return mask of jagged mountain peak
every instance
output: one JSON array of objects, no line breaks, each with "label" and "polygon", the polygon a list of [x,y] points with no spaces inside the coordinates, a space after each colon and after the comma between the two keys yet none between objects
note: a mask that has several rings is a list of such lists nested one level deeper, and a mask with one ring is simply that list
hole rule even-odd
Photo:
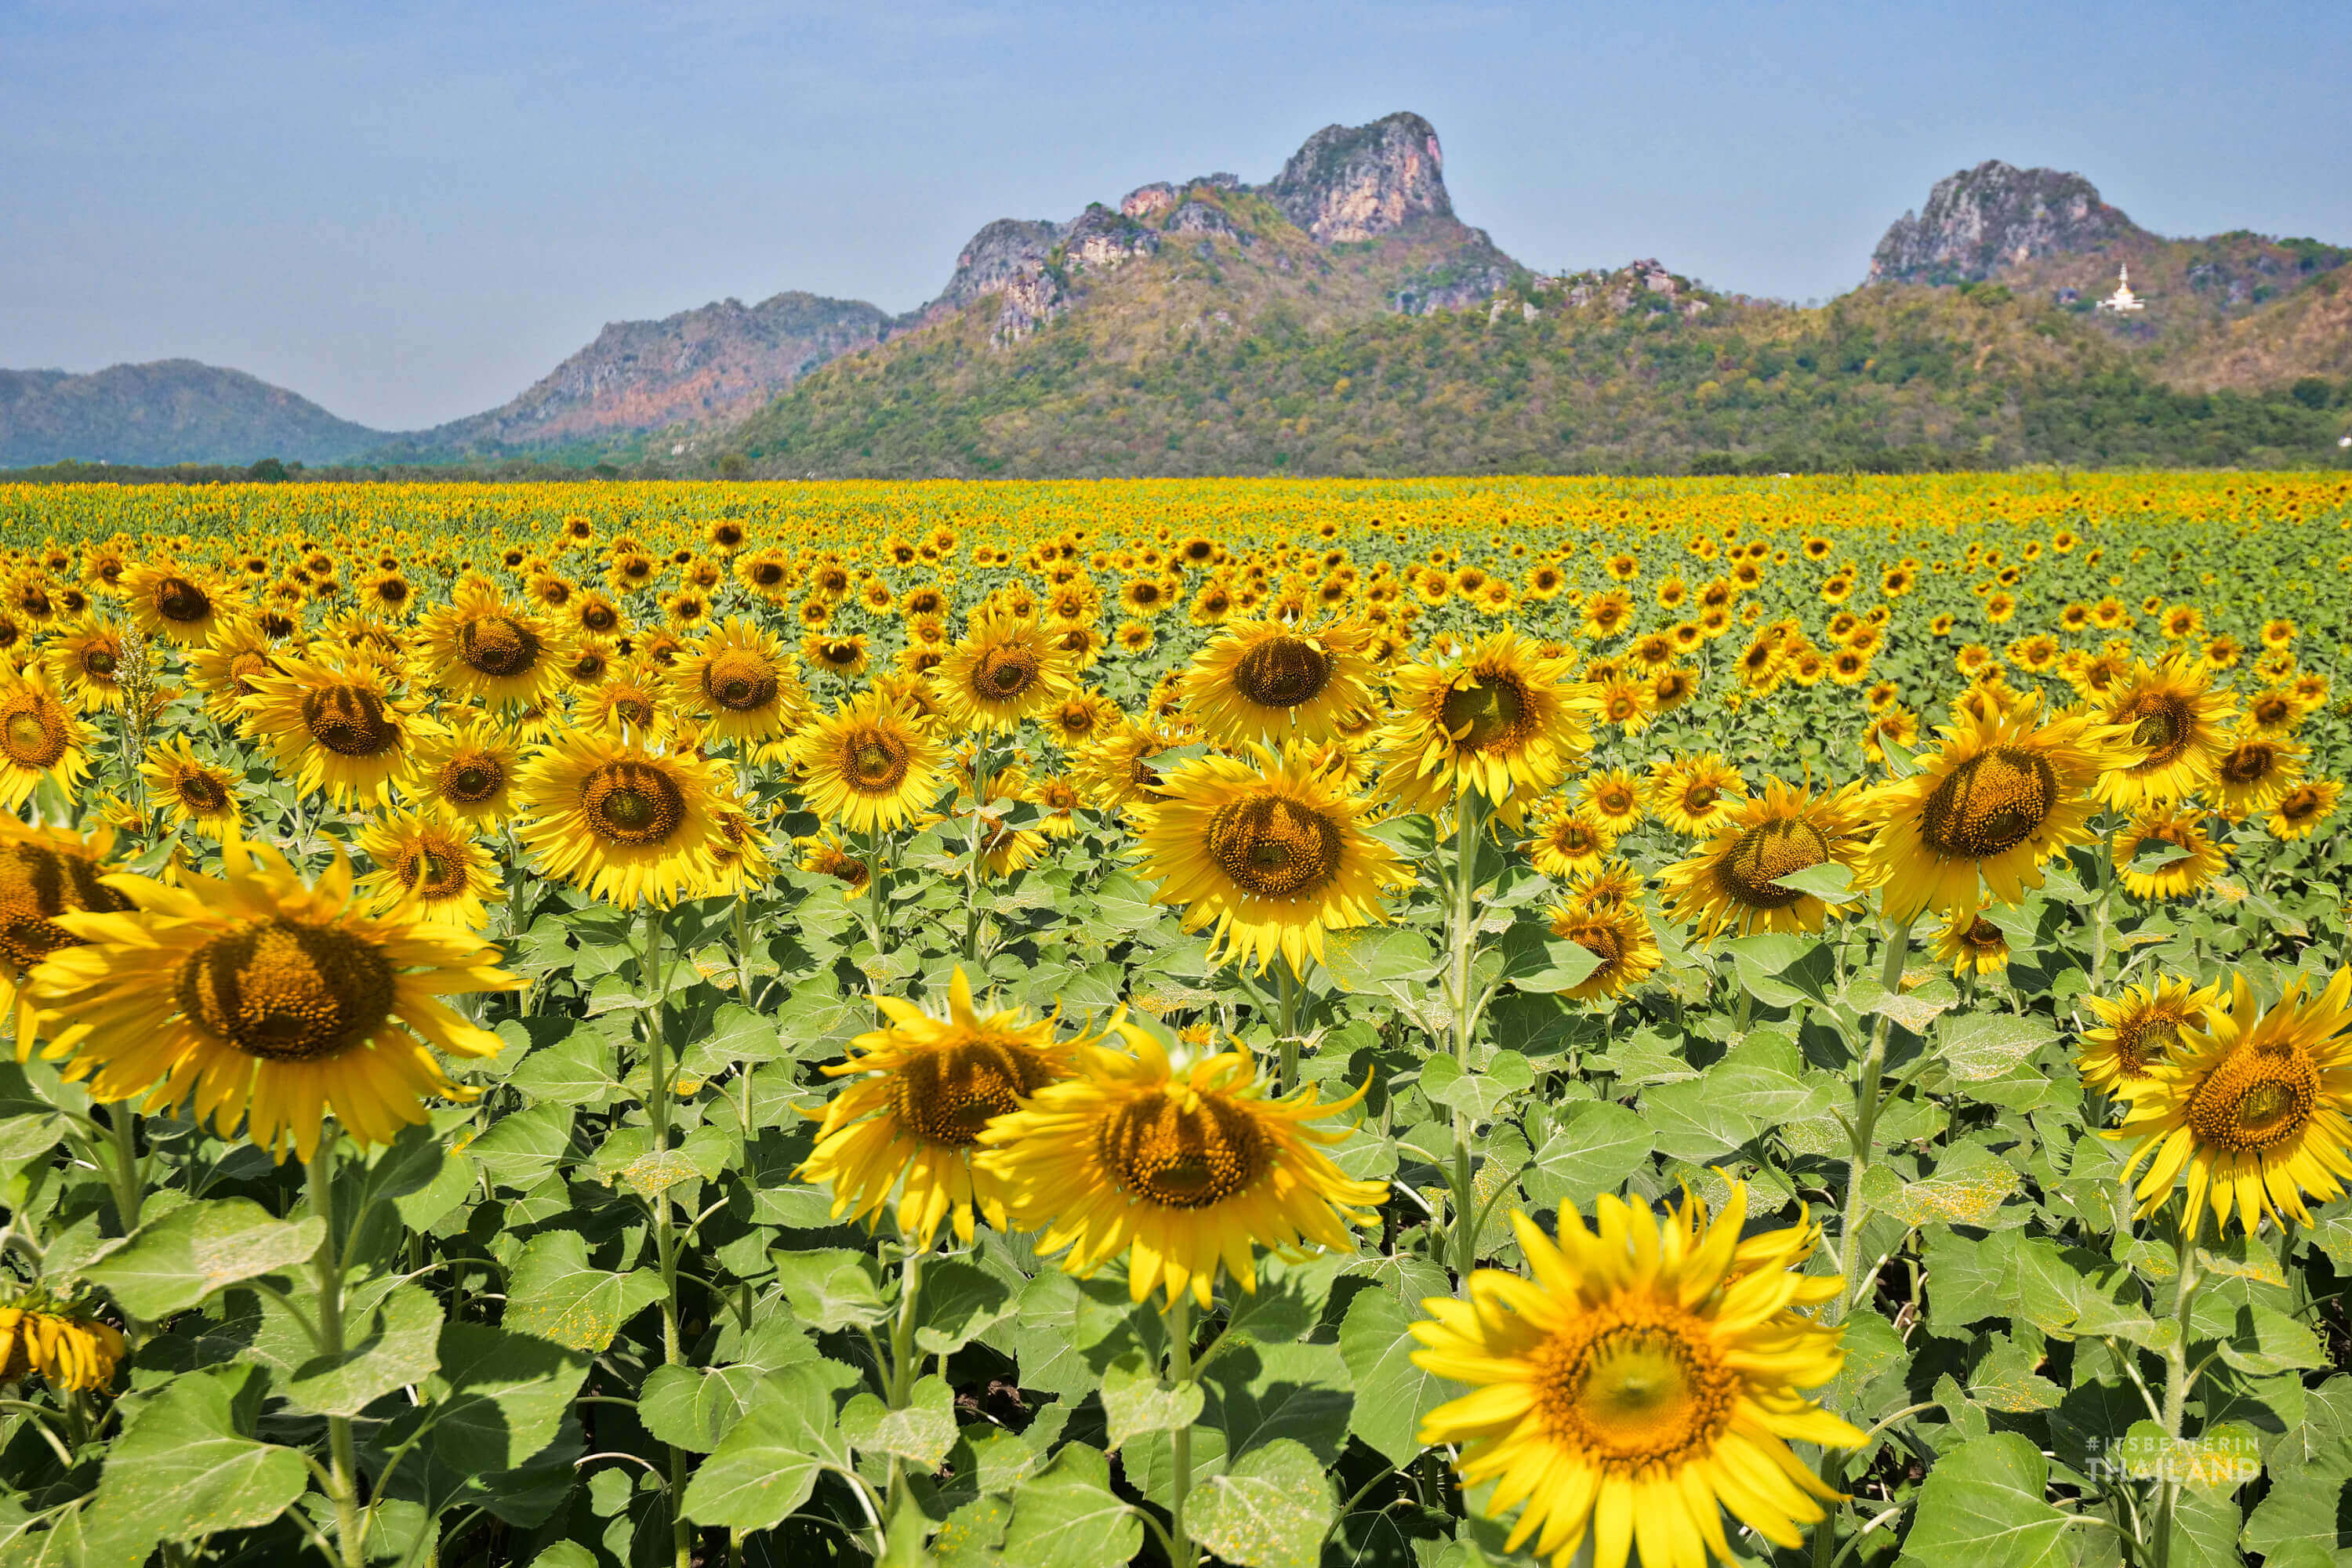
[{"label": "jagged mountain peak", "polygon": [[1872,256],[1871,281],[1934,282],[1979,281],[2000,271],[2046,256],[2091,253],[2117,241],[2147,237],[2121,210],[2105,204],[2093,183],[2078,174],[2047,168],[2021,169],[1996,158],[1950,175],[1934,184],[1924,209],[1906,213],[1889,228]]},{"label": "jagged mountain peak", "polygon": [[1310,136],[1262,193],[1319,244],[1359,241],[1391,232],[1420,217],[1453,218],[1454,213],[1443,177],[1443,154],[1435,129],[1418,113],[1400,111],[1362,126],[1328,125]]}]

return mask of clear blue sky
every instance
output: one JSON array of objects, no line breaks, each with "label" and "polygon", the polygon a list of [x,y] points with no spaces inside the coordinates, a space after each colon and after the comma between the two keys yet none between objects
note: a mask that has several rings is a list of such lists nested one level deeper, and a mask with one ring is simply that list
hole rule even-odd
[{"label": "clear blue sky", "polygon": [[1312,130],[1411,108],[1438,126],[1457,210],[1531,266],[1574,268],[1654,256],[1717,287],[1803,300],[1851,288],[1880,232],[1942,175],[1990,156],[2080,170],[2136,220],[2167,234],[2250,228],[2352,242],[2352,159],[2341,136],[2352,31],[2344,5],[769,5],[733,0],[335,4],[331,0],[0,0],[0,366],[71,369],[179,355],[244,368],[375,426],[418,426],[499,404],[586,342],[603,322],[799,288],[907,309],[937,291],[962,239],[997,216],[1063,217],[1149,180],[1223,169],[1264,181]]}]

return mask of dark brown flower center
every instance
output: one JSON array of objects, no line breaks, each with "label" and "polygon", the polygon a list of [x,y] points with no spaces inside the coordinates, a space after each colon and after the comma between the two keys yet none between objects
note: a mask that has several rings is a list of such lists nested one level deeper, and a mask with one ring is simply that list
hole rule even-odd
[{"label": "dark brown flower center", "polygon": [[1506,673],[1493,673],[1476,677],[1474,684],[1459,685],[1449,690],[1441,706],[1441,721],[1456,746],[1470,752],[1508,749],[1523,739],[1529,721],[1529,703],[1525,687],[1516,677]]},{"label": "dark brown flower center", "polygon": [[1936,787],[1923,808],[1920,822],[1923,841],[1936,854],[1952,858],[1980,859],[1991,858],[2030,839],[2040,831],[2058,805],[2059,783],[2047,757],[2023,746],[1991,748],[1963,762]]},{"label": "dark brown flower center", "polygon": [[1806,895],[1798,890],[1779,885],[1779,879],[1830,860],[1830,847],[1826,835],[1809,822],[1790,819],[1769,822],[1746,829],[1715,865],[1718,886],[1738,902],[1752,909],[1777,910],[1790,907]]},{"label": "dark brown flower center", "polygon": [[1328,656],[1307,641],[1286,636],[1277,636],[1258,643],[1242,657],[1234,669],[1234,687],[1245,700],[1263,707],[1288,709],[1311,701],[1328,686],[1334,670]]},{"label": "dark brown flower center", "polygon": [[709,659],[703,671],[704,693],[717,705],[736,712],[757,712],[774,702],[780,691],[780,680],[772,664],[756,653],[730,649]]},{"label": "dark brown flower center", "polygon": [[396,997],[396,976],[385,954],[376,944],[349,931],[273,917],[246,921],[206,942],[182,963],[174,985],[179,1006],[191,1020],[249,1057],[276,1061],[312,1061],[333,1057],[360,1045],[390,1018]]},{"label": "dark brown flower center", "polygon": [[1319,891],[1338,871],[1343,842],[1339,824],[1308,805],[1281,796],[1260,794],[1223,804],[1211,817],[1206,835],[1208,850],[1233,881],[1250,893],[1267,898],[1289,898]]},{"label": "dark brown flower center", "polygon": [[303,693],[299,710],[309,732],[317,743],[338,755],[355,758],[373,757],[397,745],[402,738],[379,693],[368,689],[344,683]]},{"label": "dark brown flower center", "polygon": [[183,624],[201,622],[212,612],[212,603],[208,595],[197,584],[179,575],[169,575],[157,584],[153,602],[158,614],[166,620]]},{"label": "dark brown flower center", "polygon": [[592,831],[607,840],[634,847],[662,845],[677,831],[686,814],[685,794],[667,770],[646,762],[615,761],[598,765],[582,781],[583,811]]},{"label": "dark brown flower center", "polygon": [[509,678],[526,673],[538,663],[543,647],[536,632],[511,616],[492,614],[467,621],[460,628],[457,639],[460,658],[477,672],[495,678]]},{"label": "dark brown flower center", "polygon": [[1273,1144],[1249,1110],[1218,1094],[1193,1097],[1189,1109],[1181,1099],[1160,1091],[1137,1096],[1105,1121],[1098,1134],[1097,1155],[1117,1184],[1132,1197],[1159,1206],[1190,1211],[1209,1207],[1246,1191],[1273,1164]]}]

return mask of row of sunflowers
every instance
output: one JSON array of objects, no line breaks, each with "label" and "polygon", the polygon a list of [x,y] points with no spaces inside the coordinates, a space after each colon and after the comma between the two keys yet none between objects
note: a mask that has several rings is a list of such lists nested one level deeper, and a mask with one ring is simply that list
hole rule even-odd
[{"label": "row of sunflowers", "polygon": [[2352,988],[2340,835],[2352,489],[2333,478],[2231,474],[1875,480],[0,488],[0,1563],[1168,1564],[1866,1564],[2338,1563],[2352,1547]]}]

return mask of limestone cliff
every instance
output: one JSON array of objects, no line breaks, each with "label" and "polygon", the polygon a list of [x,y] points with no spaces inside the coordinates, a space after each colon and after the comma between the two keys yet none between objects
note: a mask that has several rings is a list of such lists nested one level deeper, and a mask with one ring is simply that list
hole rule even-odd
[{"label": "limestone cliff", "polygon": [[2023,169],[1992,159],[1936,183],[1923,210],[1906,213],[1889,228],[1874,253],[1869,272],[1872,281],[1945,283],[1980,281],[2008,268],[2050,256],[2090,254],[2116,244],[2150,237],[2121,211],[2105,203],[2090,182],[2078,174],[2043,168]]},{"label": "limestone cliff", "polygon": [[1312,134],[1262,192],[1309,237],[1323,244],[1361,241],[1393,232],[1420,217],[1451,219],[1454,215],[1443,179],[1443,155],[1434,128],[1417,113],[1399,112],[1361,127],[1328,126]]}]

